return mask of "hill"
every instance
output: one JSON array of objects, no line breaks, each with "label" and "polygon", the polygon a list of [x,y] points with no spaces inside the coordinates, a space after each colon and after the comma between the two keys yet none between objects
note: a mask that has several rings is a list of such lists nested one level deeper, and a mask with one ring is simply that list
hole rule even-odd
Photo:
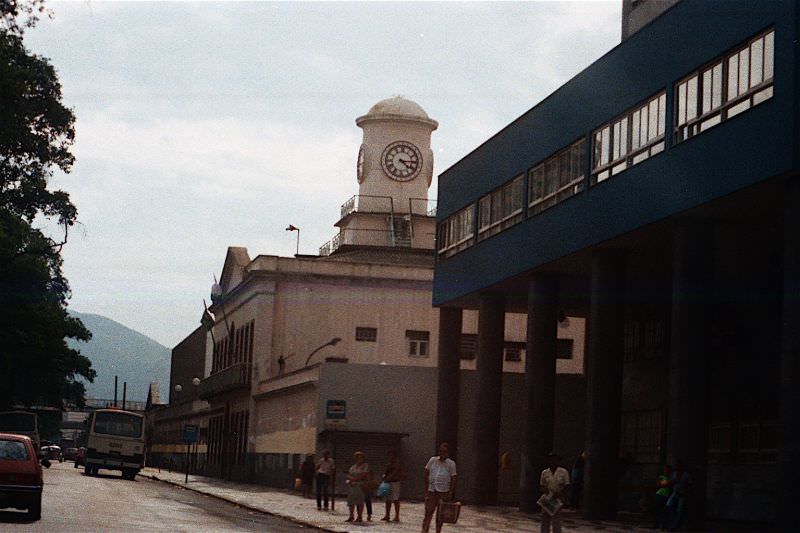
[{"label": "hill", "polygon": [[119,389],[118,396],[121,402],[122,394],[122,383],[127,381],[127,400],[145,401],[150,382],[157,381],[162,391],[166,391],[169,386],[170,362],[170,349],[150,338],[115,321],[103,316],[70,311],[72,315],[80,319],[92,333],[92,339],[87,343],[71,340],[68,344],[90,359],[97,374],[94,383],[86,383],[88,396],[95,398],[112,399],[114,392],[114,375],[119,376]]}]

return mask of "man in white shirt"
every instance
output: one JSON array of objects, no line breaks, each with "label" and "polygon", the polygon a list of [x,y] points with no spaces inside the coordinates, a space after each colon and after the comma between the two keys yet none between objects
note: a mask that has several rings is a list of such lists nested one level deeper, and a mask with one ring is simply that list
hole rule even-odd
[{"label": "man in white shirt", "polygon": [[442,527],[438,511],[439,501],[451,501],[454,492],[457,475],[455,462],[449,458],[449,444],[441,443],[439,447],[439,455],[431,457],[425,467],[424,477],[427,490],[425,500],[425,515],[422,526],[422,533],[428,533],[431,520],[435,511],[436,515],[436,532],[441,533]]},{"label": "man in white shirt", "polygon": [[[323,451],[323,458],[316,464],[316,487],[317,509],[322,511],[322,505],[324,500],[324,510],[328,510],[329,504],[330,488],[335,471],[335,464],[328,450]],[[332,498],[330,503],[333,503]]]},{"label": "man in white shirt", "polygon": [[[566,490],[570,485],[570,479],[569,474],[565,468],[558,466],[559,456],[551,452],[548,456],[550,467],[542,471],[540,478],[540,489],[541,493],[551,499],[558,498],[563,500],[566,494]],[[561,533],[560,509],[556,513],[551,516],[548,512],[542,509],[541,533],[550,533],[552,527],[552,533]]]}]

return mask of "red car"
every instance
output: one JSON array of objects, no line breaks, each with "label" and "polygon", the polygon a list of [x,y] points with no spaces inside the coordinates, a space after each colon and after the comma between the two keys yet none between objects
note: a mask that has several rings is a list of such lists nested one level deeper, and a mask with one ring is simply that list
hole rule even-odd
[{"label": "red car", "polygon": [[42,465],[49,468],[50,464],[47,459],[43,459],[40,465],[31,439],[26,436],[0,433],[0,508],[6,508],[27,509],[29,515],[36,520],[41,519],[41,504],[43,484],[43,474]]}]

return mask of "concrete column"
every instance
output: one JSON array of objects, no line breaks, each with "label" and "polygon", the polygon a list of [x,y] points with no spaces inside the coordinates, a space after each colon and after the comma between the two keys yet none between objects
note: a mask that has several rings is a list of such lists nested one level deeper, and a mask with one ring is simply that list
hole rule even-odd
[{"label": "concrete column", "polygon": [[675,234],[673,259],[672,304],[669,373],[669,421],[667,442],[668,452],[668,462],[674,466],[682,462],[694,480],[686,518],[690,524],[698,524],[705,515],[706,463],[708,417],[707,408],[707,363],[709,328],[714,300],[713,283],[713,228],[708,220],[682,221]]},{"label": "concrete column", "polygon": [[781,369],[780,383],[781,391],[779,447],[778,452],[778,484],[777,488],[778,508],[778,531],[786,533],[800,531],[800,515],[797,511],[797,506],[800,501],[800,486],[797,482],[797,474],[800,470],[800,182],[796,177],[788,186],[784,215],[784,276]]},{"label": "concrete column", "polygon": [[537,510],[536,502],[539,496],[539,479],[541,471],[549,465],[546,456],[553,448],[554,434],[556,360],[558,304],[558,277],[552,274],[536,274],[530,279],[528,288],[527,329],[525,371],[525,439],[523,444],[520,479],[520,511],[533,512]]},{"label": "concrete column", "polygon": [[445,441],[449,444],[450,457],[457,460],[459,412],[460,362],[460,341],[462,330],[463,313],[461,308],[450,308],[444,307],[439,309],[438,360],[437,414],[436,419],[436,446]]},{"label": "concrete column", "polygon": [[501,418],[501,400],[505,309],[503,298],[495,294],[485,294],[480,297],[478,327],[477,384],[478,392],[475,407],[475,419],[474,423],[476,459],[476,503],[480,505],[491,505],[497,503],[500,422]]},{"label": "concrete column", "polygon": [[618,488],[617,466],[619,442],[622,382],[624,314],[625,264],[624,252],[617,250],[601,250],[593,253],[592,262],[587,361],[587,457],[583,500],[586,517],[593,519],[605,519],[615,517]]}]

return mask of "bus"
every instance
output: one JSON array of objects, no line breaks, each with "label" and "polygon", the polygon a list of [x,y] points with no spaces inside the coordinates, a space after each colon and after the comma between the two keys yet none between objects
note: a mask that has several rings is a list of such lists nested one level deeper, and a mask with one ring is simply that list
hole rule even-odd
[{"label": "bus", "polygon": [[88,435],[85,468],[86,475],[96,475],[100,469],[121,471],[124,479],[133,480],[143,466],[144,458],[144,417],[136,413],[115,409],[98,409],[91,414],[88,420]]},{"label": "bus", "polygon": [[38,421],[38,415],[32,412],[19,410],[0,412],[0,433],[7,433],[29,436],[33,442],[35,451],[38,454],[40,450],[40,439]]}]

